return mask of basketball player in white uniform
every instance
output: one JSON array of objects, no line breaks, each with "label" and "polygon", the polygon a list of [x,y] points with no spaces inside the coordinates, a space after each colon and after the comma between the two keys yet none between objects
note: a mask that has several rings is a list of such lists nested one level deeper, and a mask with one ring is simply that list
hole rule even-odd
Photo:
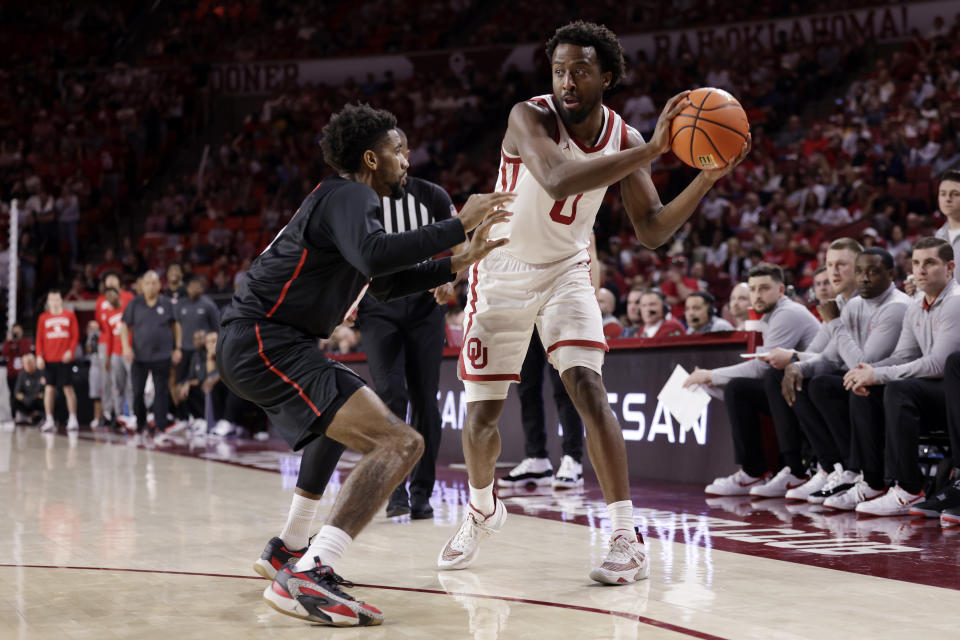
[{"label": "basketball player in white uniform", "polygon": [[605,497],[613,530],[608,555],[589,575],[596,581],[623,585],[646,577],[650,573],[645,546],[634,525],[625,447],[620,425],[609,407],[601,373],[606,346],[600,312],[589,274],[588,247],[595,217],[607,187],[619,181],[624,204],[641,243],[650,248],[661,246],[690,217],[703,195],[747,154],[748,146],[728,169],[704,171],[673,201],[663,206],[650,177],[649,164],[669,148],[670,120],[689,103],[686,91],[668,101],[649,143],[601,102],[604,89],[614,87],[624,73],[623,50],[616,36],[606,27],[576,21],[559,29],[547,43],[553,78],[553,92],[514,105],[503,142],[497,190],[516,192],[512,219],[491,233],[491,238],[509,236],[510,242],[470,268],[464,342],[458,367],[468,401],[462,437],[471,499],[464,522],[439,553],[438,566],[442,569],[464,569],[475,561],[482,540],[502,527],[507,511],[494,492],[494,468],[501,449],[498,422],[511,381],[517,382],[532,330],[536,325],[551,363],[556,368],[586,427],[587,449]]}]

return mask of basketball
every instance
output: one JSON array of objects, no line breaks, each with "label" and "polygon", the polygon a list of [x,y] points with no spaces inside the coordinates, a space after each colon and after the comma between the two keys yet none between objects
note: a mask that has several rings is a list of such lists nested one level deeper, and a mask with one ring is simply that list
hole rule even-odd
[{"label": "basketball", "polygon": [[740,153],[749,133],[749,123],[745,112],[736,98],[722,89],[706,87],[693,90],[688,97],[691,104],[682,110],[672,121],[670,141],[673,152],[685,163],[697,169],[719,169],[724,167]]}]

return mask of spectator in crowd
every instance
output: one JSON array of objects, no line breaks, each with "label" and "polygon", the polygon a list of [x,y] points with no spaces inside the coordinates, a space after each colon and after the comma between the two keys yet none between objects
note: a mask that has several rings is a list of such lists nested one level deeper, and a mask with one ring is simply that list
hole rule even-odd
[{"label": "spectator in crowd", "polygon": [[704,334],[725,331],[733,331],[734,327],[719,315],[716,306],[716,300],[711,293],[703,291],[697,291],[690,294],[685,301],[685,317],[687,325],[687,334]]},{"label": "spectator in crowd", "polygon": [[[131,373],[135,414],[137,422],[137,432],[147,443],[144,433],[148,428],[144,391],[148,375],[152,375],[155,391],[153,410],[155,423],[154,430],[161,433],[166,430],[169,393],[168,383],[171,367],[179,364],[182,356],[181,330],[174,311],[174,306],[167,296],[160,294],[160,283],[158,273],[148,270],[141,279],[142,294],[135,297],[125,309],[122,316],[121,337],[124,358],[131,364]],[[133,336],[132,344],[130,338],[131,332]]]},{"label": "spectator in crowd", "polygon": [[676,256],[671,259],[664,278],[661,283],[660,288],[670,306],[670,313],[675,317],[683,317],[684,311],[684,301],[693,291],[697,291],[701,287],[698,279],[686,273],[687,259],[683,256]]},{"label": "spectator in crowd", "polygon": [[[538,331],[534,329],[520,373],[520,382],[517,388],[521,406],[521,421],[524,433],[524,460],[496,482],[498,486],[506,488],[522,488],[528,484],[551,485],[556,489],[569,489],[582,485],[583,424],[555,368],[549,364]],[[561,463],[555,475],[547,450],[547,432],[542,391],[545,366],[551,381],[557,415],[563,430]]]},{"label": "spectator in crowd", "polygon": [[746,330],[747,326],[747,322],[750,318],[750,300],[749,287],[747,283],[743,282],[737,284],[732,288],[728,305],[728,319],[736,330]]},{"label": "spectator in crowd", "polygon": [[186,288],[184,284],[184,274],[182,265],[178,262],[171,262],[166,269],[166,286],[163,293],[170,302],[175,305],[187,294]]},{"label": "spectator in crowd", "polygon": [[670,317],[670,308],[664,295],[659,291],[643,287],[635,287],[628,293],[627,304],[627,323],[620,337],[625,338],[633,337],[652,338],[658,338],[675,335],[683,335],[685,330],[682,324]]},{"label": "spectator in crowd", "polygon": [[[916,243],[912,256],[913,269],[924,298],[912,302],[906,312],[900,337],[892,355],[872,364],[860,363],[844,375],[844,387],[854,394],[850,400],[853,429],[852,447],[860,453],[863,481],[838,497],[836,508],[856,509],[858,513],[877,516],[906,515],[912,507],[936,509],[935,501],[924,501],[924,480],[919,467],[917,439],[920,431],[946,422],[943,374],[947,356],[960,349],[960,286],[954,280],[954,251],[947,241],[939,238],[926,238]],[[896,483],[887,490],[884,479],[891,479]]]},{"label": "spectator in crowd", "polygon": [[[784,492],[807,481],[806,471],[802,463],[798,436],[783,437],[778,427],[778,435],[783,465],[780,471],[771,479],[762,447],[760,413],[770,413],[763,376],[771,366],[757,358],[746,362],[711,370],[696,368],[684,383],[685,387],[701,384],[713,387],[724,387],[723,395],[733,434],[736,461],[742,468],[729,476],[718,478],[705,488],[706,493],[713,495],[747,495],[766,487],[766,492]],[[762,350],[769,350],[776,347],[803,350],[811,343],[819,328],[819,323],[805,307],[788,299],[785,295],[783,270],[778,265],[762,264],[753,268],[748,275],[752,309],[761,316]],[[778,422],[784,425],[795,423],[795,418],[788,417]],[[781,416],[773,416],[776,424]]]},{"label": "spectator in crowd", "polygon": [[[114,287],[107,287],[104,292],[106,308],[98,307],[98,318],[101,325],[106,328],[107,340],[104,346],[104,370],[106,377],[104,388],[110,388],[110,402],[104,401],[104,413],[113,417],[113,421],[105,422],[105,425],[124,426],[135,424],[130,415],[133,410],[133,391],[131,373],[131,363],[124,358],[124,345],[122,333],[123,316],[126,306],[124,295],[132,296],[130,292],[118,290]],[[114,282],[110,278],[107,282]]]},{"label": "spectator in crowd", "polygon": [[33,345],[31,340],[24,336],[23,327],[18,323],[13,325],[7,335],[2,347],[2,356],[6,363],[7,373],[7,380],[11,391],[18,375],[24,368],[22,361],[23,356],[33,352]]},{"label": "spectator in crowd", "polygon": [[[946,172],[941,176],[938,191],[939,211],[947,217],[947,222],[936,231],[935,237],[945,240],[951,244],[955,256],[960,255],[960,170],[951,170]],[[960,269],[955,269],[955,278],[960,283]]]},{"label": "spectator in crowd", "polygon": [[861,362],[871,363],[885,359],[892,353],[901,333],[903,318],[910,300],[909,296],[896,289],[893,283],[894,263],[892,256],[885,249],[866,249],[856,260],[857,295],[847,303],[838,318],[834,316],[834,305],[823,304],[823,320],[831,335],[829,342],[819,355],[787,365],[780,387],[784,398],[797,414],[801,429],[811,444],[821,467],[806,484],[787,491],[785,497],[819,504],[853,487],[858,479],[859,462],[851,458],[850,443],[849,392],[844,389],[842,373],[854,368]]},{"label": "spectator in crowd", "polygon": [[814,272],[812,292],[814,305],[819,305],[828,300],[832,299],[836,296],[831,281],[831,277],[827,270],[827,266],[821,266]]},{"label": "spectator in crowd", "polygon": [[15,412],[15,422],[19,424],[37,424],[43,414],[44,406],[44,397],[45,379],[42,371],[37,368],[37,363],[35,355],[28,352],[21,357],[22,367],[16,378],[13,393],[13,408]]},{"label": "spectator in crowd", "polygon": [[623,331],[622,325],[615,314],[617,303],[616,295],[608,288],[602,287],[597,290],[597,297],[601,312],[605,336],[610,339],[619,337]]},{"label": "spectator in crowd", "polygon": [[[175,368],[177,389],[181,389],[183,384],[189,377],[196,349],[202,345],[202,337],[208,333],[217,331],[219,327],[219,309],[209,297],[203,294],[205,287],[202,277],[190,274],[184,281],[185,295],[180,298],[175,307],[176,318],[181,327],[182,335],[187,336],[189,346],[184,347],[180,362]],[[170,427],[170,431],[179,431],[187,427],[191,418],[199,418],[203,415],[202,395],[199,389],[194,386],[192,390],[192,396],[185,397],[181,400],[180,393],[174,394],[176,422]],[[194,337],[199,333],[201,338],[199,345]]]},{"label": "spectator in crowd", "polygon": [[55,431],[54,412],[56,392],[59,387],[63,390],[68,410],[67,431],[77,431],[79,427],[77,416],[77,399],[72,382],[72,371],[74,356],[79,340],[79,329],[77,319],[73,311],[63,307],[63,300],[60,290],[52,289],[47,294],[46,311],[39,316],[36,330],[38,367],[43,370],[46,383],[44,396],[45,420],[41,428],[43,432],[51,433]]}]

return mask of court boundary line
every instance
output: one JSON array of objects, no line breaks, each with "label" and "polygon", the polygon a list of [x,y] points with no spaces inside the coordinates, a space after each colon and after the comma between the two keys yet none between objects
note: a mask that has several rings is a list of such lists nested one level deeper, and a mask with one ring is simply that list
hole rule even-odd
[{"label": "court boundary line", "polygon": [[[618,617],[704,640],[728,640],[723,637],[683,627],[649,617],[616,610],[506,596],[502,596],[421,588],[355,583],[356,587],[450,596],[462,596],[557,608]],[[225,578],[264,581],[263,577],[232,574],[149,569],[79,566],[0,563],[0,568],[53,569],[91,571],[113,571],[120,572]],[[595,588],[606,588],[599,586]]]}]

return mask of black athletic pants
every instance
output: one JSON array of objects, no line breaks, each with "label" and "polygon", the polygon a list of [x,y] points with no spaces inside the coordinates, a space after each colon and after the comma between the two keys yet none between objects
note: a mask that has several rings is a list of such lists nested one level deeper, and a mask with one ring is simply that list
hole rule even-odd
[{"label": "black athletic pants", "polygon": [[917,493],[923,488],[925,479],[919,467],[919,434],[946,424],[946,411],[943,379],[906,378],[888,382],[885,386],[883,401],[885,418],[885,469],[886,477],[896,481],[908,492]]},{"label": "black athletic pants", "polygon": [[[191,387],[187,398],[183,401],[175,403],[173,413],[177,419],[182,420],[193,418],[203,418],[205,414],[205,403],[203,391],[198,384]],[[181,361],[176,366],[175,380],[177,385],[185,381],[190,374],[190,368],[196,349],[183,349]]]},{"label": "black athletic pants", "polygon": [[782,394],[782,382],[784,371],[770,367],[764,374],[762,379],[770,415],[773,419],[783,466],[790,466],[792,473],[799,478],[807,474],[802,459],[802,455],[804,443],[803,436],[796,413],[786,402]]},{"label": "black athletic pants", "polygon": [[131,367],[131,375],[133,387],[134,409],[137,420],[138,432],[142,432],[147,426],[144,392],[148,374],[152,373],[155,390],[154,401],[152,406],[155,419],[155,426],[159,432],[167,427],[167,414],[169,402],[169,390],[168,385],[171,363],[170,359],[149,362],[134,360]]},{"label": "black athletic pants", "polygon": [[832,472],[835,463],[841,463],[844,468],[850,469],[850,435],[849,400],[850,394],[843,386],[843,376],[828,374],[816,376],[805,381],[803,390],[797,393],[794,409],[798,417],[801,430],[810,442],[822,468]]},{"label": "black athletic pants", "polygon": [[428,498],[432,494],[435,481],[435,466],[441,438],[441,419],[437,398],[444,337],[444,311],[433,299],[432,294],[418,294],[387,303],[362,305],[360,313],[360,326],[374,388],[389,409],[402,420],[406,419],[408,401],[411,408],[411,426],[423,436],[425,445],[423,455],[410,475],[410,494]]},{"label": "black athletic pants", "polygon": [[950,441],[952,464],[954,468],[960,467],[960,352],[956,352],[947,357],[943,380],[946,408],[947,428]]},{"label": "black athletic pants", "polygon": [[518,385],[518,393],[521,405],[521,418],[525,439],[525,458],[549,458],[546,447],[547,437],[544,406],[542,391],[543,387],[545,365],[549,372],[558,416],[563,429],[562,448],[563,454],[570,456],[579,463],[582,459],[583,447],[583,424],[555,368],[547,363],[545,351],[537,331],[534,330],[521,371],[521,381]]}]

